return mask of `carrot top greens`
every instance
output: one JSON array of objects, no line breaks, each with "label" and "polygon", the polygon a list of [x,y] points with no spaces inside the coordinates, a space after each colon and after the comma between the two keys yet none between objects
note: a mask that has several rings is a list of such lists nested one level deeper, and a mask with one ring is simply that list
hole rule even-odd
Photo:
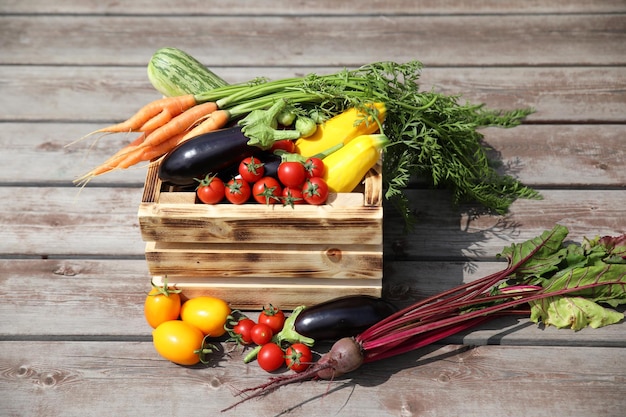
[{"label": "carrot top greens", "polygon": [[462,103],[459,96],[447,95],[431,91],[421,91],[419,81],[422,65],[418,60],[405,63],[376,62],[351,70],[346,69],[330,75],[309,74],[303,77],[288,78],[271,81],[256,79],[250,82],[218,88],[195,96],[198,101],[216,101],[220,107],[243,103],[256,108],[261,102],[270,104],[279,99],[285,99],[294,104],[315,106],[317,110],[330,115],[355,105],[367,113],[374,111],[365,104],[375,101],[385,103],[387,115],[382,131],[390,140],[383,161],[383,178],[386,188],[386,196],[400,211],[409,225],[412,218],[404,190],[412,177],[424,178],[434,186],[443,186],[452,190],[456,202],[467,201],[476,202],[498,213],[505,213],[516,198],[540,198],[539,194],[508,175],[500,175],[492,166],[482,142],[483,136],[478,130],[487,127],[513,127],[519,125],[524,118],[534,111],[530,108],[505,111],[488,109],[482,104]]}]

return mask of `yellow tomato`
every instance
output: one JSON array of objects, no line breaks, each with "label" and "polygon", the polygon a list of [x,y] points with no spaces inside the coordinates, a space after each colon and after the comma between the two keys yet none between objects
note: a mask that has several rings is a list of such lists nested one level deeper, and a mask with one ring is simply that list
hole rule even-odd
[{"label": "yellow tomato", "polygon": [[179,293],[181,291],[167,288],[167,280],[162,288],[154,285],[146,298],[144,305],[144,315],[148,323],[152,328],[156,328],[162,323],[166,321],[179,319],[181,307],[181,301]]},{"label": "yellow tomato", "polygon": [[208,296],[198,296],[190,299],[184,302],[181,308],[180,316],[182,320],[200,329],[206,335],[212,337],[220,337],[227,331],[223,328],[231,311],[227,303],[219,298]]},{"label": "yellow tomato", "polygon": [[203,345],[204,335],[199,329],[187,323],[180,320],[172,320],[161,323],[153,332],[153,344],[157,352],[164,358],[180,365],[194,365],[200,362],[200,352]]}]

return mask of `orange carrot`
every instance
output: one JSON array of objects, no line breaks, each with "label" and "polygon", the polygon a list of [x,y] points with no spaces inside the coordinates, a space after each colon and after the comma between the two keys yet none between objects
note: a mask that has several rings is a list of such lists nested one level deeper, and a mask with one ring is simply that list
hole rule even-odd
[{"label": "orange carrot", "polygon": [[167,123],[151,132],[144,132],[145,138],[143,141],[135,140],[136,146],[127,145],[107,160],[86,174],[78,178],[74,182],[85,184],[94,177],[111,171],[118,168],[126,168],[143,161],[150,160],[169,152],[182,138],[182,136],[200,120],[218,109],[216,103],[212,102],[207,102],[195,106],[173,118]]},{"label": "orange carrot", "polygon": [[110,157],[107,161],[108,161],[120,155],[124,155],[126,154],[131,150],[137,147],[142,144],[147,136],[150,132],[142,132],[137,138],[128,144],[123,147]]},{"label": "orange carrot", "polygon": [[230,119],[231,113],[227,110],[220,110],[222,109],[214,111],[203,121],[188,132],[182,139],[185,140],[196,136],[223,128],[227,124]]},{"label": "orange carrot", "polygon": [[147,122],[152,118],[159,115],[166,108],[173,117],[196,105],[196,101],[194,95],[185,95],[179,96],[162,98],[149,103],[143,107],[136,113],[124,122],[96,130],[94,133],[119,133],[133,131],[137,131]]},{"label": "orange carrot", "polygon": [[158,145],[151,147],[139,147],[128,153],[124,159],[118,162],[116,168],[125,169],[140,162],[147,161],[157,158],[166,154],[183,141],[182,140],[185,133],[183,131]]},{"label": "orange carrot", "polygon": [[[125,159],[117,162],[117,168],[125,169],[140,162],[147,161],[157,158],[166,154],[179,144],[193,137],[224,127],[230,118],[230,113],[226,110],[215,110],[206,116],[204,121],[189,131],[185,130],[176,134],[165,141],[151,145],[146,143],[146,141],[128,152]],[[150,134],[147,139],[150,139]]]},{"label": "orange carrot", "polygon": [[146,137],[146,139],[140,147],[151,147],[156,146],[165,141],[178,134],[186,131],[195,125],[200,120],[207,115],[213,112],[218,108],[215,102],[207,102],[195,106],[175,117],[164,125],[156,129]]},{"label": "orange carrot", "polygon": [[158,114],[150,119],[141,126],[138,130],[143,132],[147,131],[151,131],[169,122],[173,117],[169,109],[165,108]]}]

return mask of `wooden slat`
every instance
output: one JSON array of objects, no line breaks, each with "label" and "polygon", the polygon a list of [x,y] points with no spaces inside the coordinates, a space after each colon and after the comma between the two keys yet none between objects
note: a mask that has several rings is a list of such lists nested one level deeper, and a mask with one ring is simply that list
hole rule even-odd
[{"label": "wooden slat", "polygon": [[[422,90],[434,89],[443,93],[461,95],[463,100],[486,104],[494,108],[511,109],[521,107],[534,107],[536,112],[528,117],[528,122],[555,123],[571,122],[582,123],[601,123],[621,122],[626,111],[626,72],[623,67],[573,67],[565,66],[549,67],[475,68],[471,67],[439,68],[426,63],[420,78]],[[159,97],[148,81],[145,69],[149,56],[136,67],[113,67],[0,66],[0,79],[3,93],[0,97],[0,122],[20,121],[31,122],[51,121],[94,122],[98,124],[68,133],[65,137],[59,132],[58,138],[64,145],[108,123],[116,122],[128,117],[146,103]],[[216,67],[211,57],[204,57],[203,62],[231,83],[244,82],[259,76],[275,79],[310,74],[329,74],[343,69],[339,67],[277,67],[275,63],[268,67]],[[423,53],[417,50],[411,59],[423,59]],[[357,65],[371,62],[374,58],[368,57]]]},{"label": "wooden slat", "polygon": [[[271,416],[292,412],[298,415],[322,415],[345,416],[366,415],[393,416],[415,413],[420,415],[482,417],[486,415],[504,415],[513,417],[566,415],[570,417],[613,417],[621,415],[625,405],[626,388],[623,383],[626,373],[622,350],[612,348],[514,347],[483,346],[472,349],[456,345],[430,347],[392,360],[368,364],[349,376],[332,381],[309,382],[282,388],[263,399],[250,401],[230,411],[229,416]],[[102,415],[153,415],[154,410],[171,417],[194,415],[219,414],[220,409],[234,403],[236,390],[265,382],[269,376],[254,363],[244,365],[240,354],[231,351],[227,357],[216,357],[213,366],[192,368],[177,366],[159,359],[150,343],[107,342],[21,342],[0,342],[0,394],[3,398],[2,414],[38,417],[42,415],[84,416],[100,409]]]},{"label": "wooden slat", "polygon": [[[237,277],[257,278],[259,285],[263,282],[260,278],[269,277],[288,279],[320,278],[325,279],[378,279],[382,277],[382,245],[346,244],[330,242],[317,244],[304,242],[299,243],[293,239],[294,233],[284,230],[285,237],[292,236],[289,243],[277,243],[271,242],[252,244],[229,241],[212,244],[169,243],[149,242],[146,246],[146,257],[150,271],[153,275],[232,278]],[[277,222],[273,229],[280,227]]]},{"label": "wooden slat", "polygon": [[[379,245],[381,240],[382,209],[360,206],[336,206],[331,203],[319,206],[304,205],[293,208],[283,205],[270,206],[254,203],[239,205],[222,204],[216,205],[192,204],[164,204],[142,203],[139,207],[139,218],[143,239],[147,241],[168,242],[246,243],[286,243],[291,239],[287,236],[295,236],[299,233],[305,233],[310,243],[343,245],[357,243]],[[276,234],[276,225],[280,225],[284,235]]]},{"label": "wooden slat", "polygon": [[[381,297],[383,280],[379,278],[351,278],[347,279],[337,278],[330,279],[326,278],[319,279],[313,278],[288,278],[275,276],[247,278],[235,277],[227,278],[181,277],[168,275],[168,283],[174,284],[181,292],[181,296],[185,298],[193,298],[201,296],[212,296],[227,300],[231,308],[249,312],[258,312],[269,305],[280,306],[285,310],[293,310],[301,305],[312,306],[339,297],[357,295],[365,295],[373,297]],[[154,276],[155,285],[164,285],[163,276]]]},{"label": "wooden slat", "polygon": [[192,0],[180,0],[174,3],[161,0],[140,0],[127,3],[107,2],[92,0],[77,2],[70,0],[58,0],[53,3],[45,0],[5,0],[0,5],[0,13],[57,14],[69,13],[76,14],[143,14],[173,16],[184,15],[265,15],[269,14],[286,15],[328,15],[381,14],[385,15],[406,14],[481,14],[521,13],[528,14],[553,13],[598,13],[625,12],[626,8],[621,0],[606,0],[599,2],[591,2],[584,0],[554,0],[550,1],[532,0],[521,2],[505,2],[498,0],[483,0],[479,2],[466,2],[454,0],[424,0],[417,2],[413,0],[396,0],[392,2],[382,2],[378,0],[360,0],[357,10],[352,3],[330,0],[319,0],[315,2],[296,2],[289,0],[273,0],[269,9],[267,3],[250,0],[240,0],[219,5],[211,2],[201,4]]},{"label": "wooden slat", "polygon": [[[460,65],[468,66],[589,65],[623,65],[626,61],[626,17],[621,14],[542,14],[538,15],[462,16],[373,16],[369,15],[285,17],[281,16],[174,16],[170,18],[147,16],[73,16],[63,15],[41,16],[0,16],[0,38],[4,39],[2,64],[129,65],[144,65],[156,49],[177,40],[178,46],[196,55],[200,61],[212,66],[281,65],[321,65],[319,57],[324,57],[324,65],[343,66],[359,66],[366,62],[391,59],[401,61],[416,59],[416,50],[420,53],[420,59],[429,66]],[[136,42],[133,36],[135,32],[142,34],[144,42]],[[305,33],[307,42],[301,41]]]}]

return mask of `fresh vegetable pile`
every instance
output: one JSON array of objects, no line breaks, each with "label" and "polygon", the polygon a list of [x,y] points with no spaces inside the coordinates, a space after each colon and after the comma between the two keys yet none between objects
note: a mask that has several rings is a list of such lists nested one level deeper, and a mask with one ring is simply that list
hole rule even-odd
[{"label": "fresh vegetable pile", "polygon": [[354,336],[346,335],[338,340],[327,353],[305,371],[298,374],[273,377],[267,383],[240,391],[245,397],[233,406],[287,384],[313,378],[332,379],[355,370],[365,363],[384,359],[414,350],[480,324],[492,318],[508,314],[529,315],[532,322],[577,330],[587,327],[596,328],[620,322],[624,319],[624,314],[612,309],[626,302],[626,235],[585,240],[581,245],[564,243],[569,230],[558,225],[540,236],[518,245],[514,244],[502,251],[501,255],[509,261],[504,270],[425,299],[390,315]]},{"label": "fresh vegetable pile", "polygon": [[[272,304],[262,311],[256,322],[237,311],[231,311],[225,301],[210,297],[194,297],[181,305],[177,290],[154,287],[146,299],[145,310],[148,323],[154,328],[153,337],[156,350],[165,358],[182,365],[192,365],[205,360],[216,347],[207,341],[218,343],[227,332],[230,341],[246,347],[253,347],[243,359],[247,363],[256,359],[262,369],[272,373],[284,367],[296,372],[272,377],[267,383],[241,391],[242,402],[293,382],[316,378],[332,379],[355,370],[366,363],[385,359],[420,348],[503,315],[526,315],[533,322],[555,327],[579,330],[586,327],[597,328],[620,322],[624,319],[624,314],[614,308],[626,302],[626,235],[588,239],[579,244],[566,242],[568,229],[558,224],[552,229],[526,242],[505,247],[500,255],[508,261],[503,270],[432,296],[400,310],[382,299],[365,296],[342,297],[314,306],[299,306],[288,316]],[[334,341],[330,350],[317,360],[311,348],[320,341]]]},{"label": "fresh vegetable pile", "polygon": [[498,174],[488,160],[479,129],[487,126],[510,127],[518,125],[533,110],[521,109],[509,111],[490,110],[481,105],[460,102],[459,97],[418,89],[422,66],[417,60],[405,63],[377,62],[327,75],[310,75],[276,80],[254,79],[248,82],[230,85],[181,50],[165,47],[155,53],[148,67],[149,77],[156,89],[167,96],[148,104],[125,122],[91,132],[100,134],[138,132],[137,138],[100,165],[76,180],[77,184],[85,184],[93,178],[113,170],[127,168],[142,161],[150,161],[164,156],[159,172],[162,180],[175,184],[187,184],[194,179],[203,180],[208,174],[220,178],[220,172],[238,163],[245,157],[263,151],[270,151],[276,142],[295,141],[297,155],[306,158],[326,151],[327,178],[323,178],[331,191],[350,192],[362,178],[362,173],[378,161],[383,150],[383,177],[386,198],[392,201],[408,221],[412,218],[404,190],[412,177],[419,176],[435,186],[443,185],[453,190],[456,201],[471,200],[502,214],[516,198],[539,198],[538,193],[524,186],[512,177]]}]

